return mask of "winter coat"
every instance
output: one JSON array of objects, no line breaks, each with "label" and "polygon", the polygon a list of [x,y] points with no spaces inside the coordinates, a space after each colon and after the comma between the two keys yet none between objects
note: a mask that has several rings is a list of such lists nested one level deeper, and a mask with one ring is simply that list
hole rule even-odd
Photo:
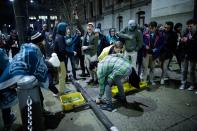
[{"label": "winter coat", "polygon": [[99,56],[98,59],[100,63],[106,56],[107,56],[113,52],[114,46],[115,45],[111,45],[107,47],[103,49],[103,50]]},{"label": "winter coat", "polygon": [[97,49],[97,56],[99,56],[105,47],[109,46],[110,44],[107,43],[106,38],[103,34],[99,34],[98,44]]},{"label": "winter coat", "polygon": [[163,45],[163,38],[162,34],[158,31],[155,32],[154,40],[155,41],[151,42],[151,32],[147,31],[148,32],[144,32],[143,37],[144,44],[145,48],[147,46],[151,49],[147,50],[146,48],[144,49],[145,51],[144,55],[146,56],[146,54],[152,54],[152,55],[154,59],[158,58],[158,57],[160,54],[160,50]]},{"label": "winter coat", "polygon": [[77,34],[75,34],[73,40],[74,46],[74,50],[77,52],[77,56],[81,56],[82,54],[82,49],[81,51],[82,43],[81,36]]},{"label": "winter coat", "polygon": [[115,43],[115,42],[119,40],[119,39],[116,35],[112,36],[109,34],[106,36],[106,40],[109,46],[110,45]]},{"label": "winter coat", "polygon": [[95,33],[93,31],[92,33],[89,37],[89,40],[87,40],[88,33],[89,32],[85,33],[84,38],[82,42],[82,46],[88,46],[88,49],[84,50],[83,53],[88,55],[93,56],[97,54],[98,39],[98,38],[95,37]]},{"label": "winter coat", "polygon": [[[137,29],[133,31],[130,31],[128,27],[128,26],[122,30],[118,33],[117,32],[117,36],[124,39],[125,43],[125,50],[128,52],[137,51],[135,52],[139,51],[140,47],[141,48],[143,44],[143,37],[141,31],[137,30]],[[133,38],[130,38],[131,37]]]},{"label": "winter coat", "polygon": [[76,45],[75,38],[76,40],[75,36],[64,36],[65,40],[66,47],[66,51],[68,55],[68,56],[73,55],[73,51],[77,52],[76,51],[76,47],[75,43]]},{"label": "winter coat", "polygon": [[54,48],[55,54],[56,52],[59,59],[61,63],[62,62],[65,60],[65,59],[67,55],[74,55],[74,53],[72,52],[67,52],[66,49],[66,45],[65,41],[64,36],[60,34],[56,34],[55,43],[55,47]]},{"label": "winter coat", "polygon": [[163,45],[161,49],[160,58],[161,61],[168,59],[170,59],[173,55],[174,51],[175,52],[177,44],[177,36],[175,32],[173,31],[167,31],[169,32],[165,32],[164,35],[164,41]]},{"label": "winter coat", "polygon": [[187,43],[186,43],[188,47],[187,52],[187,58],[189,61],[193,61],[197,62],[197,30],[192,36],[192,38],[188,38],[190,37],[188,36],[187,35],[188,39]]}]

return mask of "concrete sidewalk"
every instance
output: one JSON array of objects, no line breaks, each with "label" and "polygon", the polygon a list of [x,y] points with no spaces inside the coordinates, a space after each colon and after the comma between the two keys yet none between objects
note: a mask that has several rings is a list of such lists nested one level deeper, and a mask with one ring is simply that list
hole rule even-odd
[{"label": "concrete sidewalk", "polygon": [[[197,94],[194,93],[194,91],[180,90],[178,89],[179,85],[179,81],[170,80],[165,86],[161,86],[158,81],[156,86],[150,86],[150,88],[141,92],[127,96],[127,99],[129,103],[127,108],[123,106],[114,99],[114,104],[117,110],[116,112],[110,112],[104,111],[104,112],[112,122],[116,126],[118,127],[119,131],[159,131],[163,130],[172,131],[197,131]],[[47,131],[85,131],[105,131],[105,128],[92,111],[91,109],[86,109],[86,110],[67,112],[59,119],[49,118],[54,121],[51,126],[53,125],[53,129],[48,129]],[[62,113],[62,106],[60,102],[57,98],[52,96],[52,93],[46,90],[42,90],[44,95],[45,100],[44,104],[46,110],[56,113]],[[86,88],[89,94],[94,98],[98,95],[98,86],[93,86],[87,85],[86,82],[89,78],[85,80],[82,79],[78,81],[82,86]],[[19,110],[17,105],[12,109],[17,115],[17,119],[14,123],[12,130],[14,131],[17,126],[21,123]],[[181,75],[175,72],[170,72],[170,78],[172,79],[179,78]],[[65,86],[73,90],[75,90],[74,86],[70,82]],[[0,131],[3,125],[2,121],[2,117],[0,115]],[[156,76],[160,76],[160,69],[156,69]],[[78,73],[81,71],[77,71]]]}]

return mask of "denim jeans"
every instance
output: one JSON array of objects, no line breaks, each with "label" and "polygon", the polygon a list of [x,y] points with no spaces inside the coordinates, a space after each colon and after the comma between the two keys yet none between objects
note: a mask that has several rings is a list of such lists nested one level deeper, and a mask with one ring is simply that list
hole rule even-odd
[{"label": "denim jeans", "polygon": [[181,84],[186,84],[188,71],[188,66],[189,68],[189,74],[192,86],[194,84],[195,84],[196,77],[195,74],[196,62],[188,61],[190,60],[185,59],[185,60],[181,62]]},{"label": "denim jeans", "polygon": [[[149,54],[147,54],[146,57],[143,58],[143,80],[147,81],[147,77],[149,73],[149,76],[150,81],[153,81],[154,75],[155,61],[153,58],[153,56]],[[150,72],[149,72],[148,67],[150,67]]]},{"label": "denim jeans", "polygon": [[76,74],[75,65],[75,56],[68,56],[65,60],[65,65],[67,70],[68,63],[68,59],[70,59],[72,70],[73,77],[76,78]]},{"label": "denim jeans", "polygon": [[[126,97],[124,92],[123,85],[121,81],[122,77],[120,76],[118,77],[116,77],[113,82],[114,82],[114,85],[115,83],[118,87],[118,92],[119,90],[118,95],[120,98],[121,99],[125,99]],[[106,97],[106,103],[108,104],[112,104],[112,95],[111,88],[113,83],[106,83],[105,89]]]}]

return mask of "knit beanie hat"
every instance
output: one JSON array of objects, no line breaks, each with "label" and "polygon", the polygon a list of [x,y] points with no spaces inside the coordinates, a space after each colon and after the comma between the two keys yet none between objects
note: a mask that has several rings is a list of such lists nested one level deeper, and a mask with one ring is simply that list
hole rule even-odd
[{"label": "knit beanie hat", "polygon": [[43,41],[44,39],[44,38],[40,32],[34,32],[36,31],[32,32],[31,38],[31,42],[35,44],[36,44]]}]

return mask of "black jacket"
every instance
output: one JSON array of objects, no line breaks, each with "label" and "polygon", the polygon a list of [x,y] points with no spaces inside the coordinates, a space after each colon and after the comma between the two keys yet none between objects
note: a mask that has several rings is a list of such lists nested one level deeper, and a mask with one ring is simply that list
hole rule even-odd
[{"label": "black jacket", "polygon": [[173,31],[167,31],[169,32],[165,32],[164,35],[164,43],[162,49],[161,47],[160,60],[164,60],[168,59],[172,57],[174,52],[175,52],[177,45],[177,36],[175,32]]},{"label": "black jacket", "polygon": [[64,60],[66,57],[66,55],[74,55],[74,53],[72,52],[66,52],[66,46],[64,36],[60,34],[56,34],[55,41],[54,50],[57,54],[58,58],[59,58],[60,62],[64,61]]},{"label": "black jacket", "polygon": [[187,45],[188,47],[187,52],[187,56],[188,60],[193,61],[197,61],[197,30],[193,35],[191,39],[188,38]]}]

